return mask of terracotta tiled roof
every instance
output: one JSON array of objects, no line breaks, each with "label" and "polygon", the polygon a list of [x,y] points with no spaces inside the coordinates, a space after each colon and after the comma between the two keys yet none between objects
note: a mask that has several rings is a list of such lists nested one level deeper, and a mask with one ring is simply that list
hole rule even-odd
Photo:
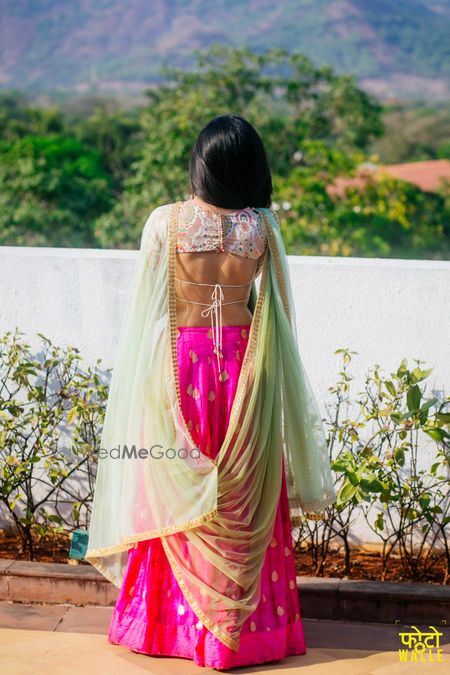
[{"label": "terracotta tiled roof", "polygon": [[450,160],[436,160],[407,163],[376,166],[372,168],[365,166],[358,171],[356,177],[340,177],[327,187],[328,194],[342,194],[346,186],[363,187],[366,181],[368,176],[376,177],[378,175],[385,173],[395,178],[403,180],[414,184],[424,191],[433,192],[437,191],[440,185],[441,179],[444,178],[450,181]]}]

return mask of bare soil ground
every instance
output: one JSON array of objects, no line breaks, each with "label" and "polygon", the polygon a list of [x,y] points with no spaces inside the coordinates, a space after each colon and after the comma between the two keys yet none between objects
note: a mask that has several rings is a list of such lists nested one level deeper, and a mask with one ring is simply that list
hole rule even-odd
[{"label": "bare soil ground", "polygon": [[[350,574],[346,576],[343,555],[337,551],[329,553],[321,576],[331,578],[373,580],[380,580],[382,572],[382,560],[379,553],[368,552],[353,550],[351,556],[351,565]],[[385,580],[398,582],[417,581],[442,584],[445,578],[446,562],[444,558],[435,560],[426,566],[431,568],[419,578],[413,576],[404,566],[400,558],[391,556]],[[70,535],[56,535],[52,539],[43,540],[35,544],[33,560],[39,562],[46,562],[69,563]],[[20,541],[17,535],[0,531],[0,558],[6,558],[20,560],[29,560],[29,556],[20,553]],[[309,553],[295,551],[297,575],[302,576],[315,576],[316,572]],[[87,561],[77,561],[77,564],[90,565]]]}]

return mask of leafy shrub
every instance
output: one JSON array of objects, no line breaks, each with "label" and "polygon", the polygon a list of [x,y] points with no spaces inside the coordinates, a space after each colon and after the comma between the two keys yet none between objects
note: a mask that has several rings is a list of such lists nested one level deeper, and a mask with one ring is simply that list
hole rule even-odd
[{"label": "leafy shrub", "polygon": [[33,542],[37,538],[87,525],[95,481],[96,459],[94,455],[100,444],[99,432],[104,416],[107,387],[102,381],[104,375],[99,369],[100,359],[95,368],[81,369],[79,351],[74,347],[61,348],[53,345],[49,339],[38,333],[43,349],[35,355],[17,327],[15,333],[7,332],[0,340],[0,500],[16,527],[21,539],[22,547],[21,552],[33,559]]}]

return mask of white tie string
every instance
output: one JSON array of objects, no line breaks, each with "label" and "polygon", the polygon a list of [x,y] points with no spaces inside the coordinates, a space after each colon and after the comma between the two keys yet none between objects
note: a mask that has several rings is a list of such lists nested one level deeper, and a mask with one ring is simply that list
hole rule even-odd
[{"label": "white tie string", "polygon": [[211,317],[211,327],[213,335],[213,342],[217,357],[219,374],[221,373],[220,359],[223,355],[222,351],[223,343],[222,335],[223,331],[222,310],[222,305],[226,305],[244,302],[247,302],[247,298],[225,302],[223,302],[224,295],[222,287],[248,287],[254,280],[254,275],[247,283],[239,284],[214,284],[210,283],[189,281],[175,276],[175,279],[181,282],[194,285],[205,286],[215,286],[211,296],[212,300],[211,304],[191,300],[182,297],[177,294],[177,297],[187,303],[206,306],[201,315],[206,318],[209,314]]},{"label": "white tie string", "polygon": [[211,326],[213,334],[213,342],[217,356],[219,375],[221,371],[220,362],[220,358],[222,355],[222,303],[224,296],[222,288],[220,284],[215,284],[214,289],[211,296],[212,302],[206,309],[201,312],[201,315],[206,318],[209,314],[211,318]]}]

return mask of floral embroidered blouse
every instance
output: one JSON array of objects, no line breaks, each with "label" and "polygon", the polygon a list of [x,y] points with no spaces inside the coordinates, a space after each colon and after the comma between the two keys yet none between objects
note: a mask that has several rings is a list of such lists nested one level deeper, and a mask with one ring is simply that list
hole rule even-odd
[{"label": "floral embroidered blouse", "polygon": [[177,235],[177,252],[222,251],[228,251],[244,257],[256,259],[258,263],[255,275],[256,277],[260,271],[267,243],[267,237],[264,230],[261,216],[257,210],[249,207],[229,213],[217,213],[205,210],[202,206],[192,201],[181,202],[179,223]]}]

